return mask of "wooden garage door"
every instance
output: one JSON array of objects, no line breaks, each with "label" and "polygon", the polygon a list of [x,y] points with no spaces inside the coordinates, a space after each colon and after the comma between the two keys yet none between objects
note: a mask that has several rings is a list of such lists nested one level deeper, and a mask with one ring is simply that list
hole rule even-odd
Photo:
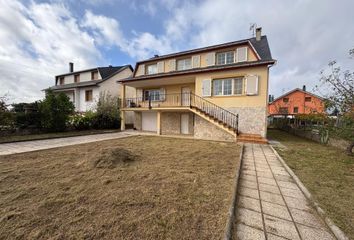
[{"label": "wooden garage door", "polygon": [[157,131],[157,113],[155,112],[142,112],[142,130],[145,131]]}]

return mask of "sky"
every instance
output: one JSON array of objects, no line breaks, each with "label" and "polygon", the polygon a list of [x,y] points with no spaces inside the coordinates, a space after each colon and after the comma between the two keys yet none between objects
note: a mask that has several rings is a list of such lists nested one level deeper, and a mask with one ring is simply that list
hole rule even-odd
[{"label": "sky", "polygon": [[0,0],[0,96],[7,95],[10,102],[30,102],[44,98],[42,89],[54,85],[54,76],[68,71],[68,62],[74,62],[75,70],[112,65],[116,66],[130,64],[134,67],[136,61],[152,57],[156,54],[160,55],[252,37],[249,25],[256,23],[258,27],[262,27],[262,34],[267,36],[273,57],[278,63],[270,69],[269,93],[278,96],[294,88],[306,85],[308,91],[318,84],[321,70],[328,69],[328,61],[335,60],[344,68],[352,70],[354,61],[348,55],[349,49],[354,48],[354,0],[348,0],[242,0],[207,0],[203,1],[169,0],[65,0],[39,1]]}]

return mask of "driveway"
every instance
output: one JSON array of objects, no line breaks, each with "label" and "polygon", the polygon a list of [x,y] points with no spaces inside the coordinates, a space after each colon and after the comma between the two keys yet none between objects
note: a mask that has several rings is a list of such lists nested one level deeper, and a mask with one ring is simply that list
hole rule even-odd
[{"label": "driveway", "polygon": [[249,144],[245,144],[238,197],[235,234],[239,240],[251,239],[254,240],[276,239],[280,240],[291,239],[308,240],[319,239],[324,240],[331,239],[335,239],[325,224],[297,185],[269,146],[265,145]]},{"label": "driveway", "polygon": [[34,151],[59,147],[61,147],[73,145],[93,142],[120,138],[127,137],[135,135],[147,134],[149,133],[144,133],[133,131],[125,131],[123,132],[109,133],[80,136],[72,137],[59,138],[43,140],[26,141],[20,142],[8,143],[0,144],[0,155],[6,155]]}]

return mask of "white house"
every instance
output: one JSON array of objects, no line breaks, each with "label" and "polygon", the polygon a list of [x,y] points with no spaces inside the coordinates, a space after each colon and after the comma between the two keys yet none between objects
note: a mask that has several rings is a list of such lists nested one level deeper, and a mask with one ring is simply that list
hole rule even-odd
[{"label": "white house", "polygon": [[[100,94],[104,93],[116,97],[120,97],[121,89],[121,84],[116,81],[130,77],[132,75],[133,69],[131,65],[117,66],[99,67],[78,71],[74,71],[74,67],[73,63],[69,63],[69,72],[67,73],[55,76],[55,85],[49,88],[56,93],[62,92],[66,94],[74,104],[76,112],[84,112],[95,109]],[[130,88],[125,91],[129,96],[134,97],[135,95],[135,88]]]}]

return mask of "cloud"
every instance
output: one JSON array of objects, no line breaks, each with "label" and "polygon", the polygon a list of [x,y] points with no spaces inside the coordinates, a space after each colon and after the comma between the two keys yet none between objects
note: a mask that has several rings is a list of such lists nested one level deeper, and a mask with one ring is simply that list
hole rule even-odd
[{"label": "cloud", "polygon": [[83,68],[95,65],[98,60],[102,58],[99,50],[95,47],[93,39],[88,33],[81,31],[76,20],[65,6],[60,4],[37,4],[33,2],[27,6],[17,1],[1,1],[0,16],[0,63],[1,75],[0,80],[1,84],[0,95],[8,93],[17,101],[32,101],[37,100],[43,96],[40,90],[54,84],[54,75],[68,71],[67,63],[73,60],[78,68]]}]

